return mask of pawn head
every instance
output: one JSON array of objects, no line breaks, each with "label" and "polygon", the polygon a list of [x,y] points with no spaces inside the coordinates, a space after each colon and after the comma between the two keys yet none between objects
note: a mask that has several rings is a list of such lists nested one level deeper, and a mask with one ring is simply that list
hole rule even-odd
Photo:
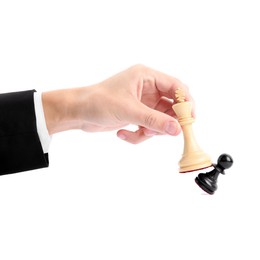
[{"label": "pawn head", "polygon": [[221,167],[222,169],[226,169],[230,168],[233,164],[233,160],[231,156],[227,154],[221,154],[218,159],[217,165]]}]

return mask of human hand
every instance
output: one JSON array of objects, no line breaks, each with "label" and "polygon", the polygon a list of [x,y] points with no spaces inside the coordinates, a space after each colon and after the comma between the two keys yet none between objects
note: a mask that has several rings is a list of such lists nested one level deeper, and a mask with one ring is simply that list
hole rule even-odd
[{"label": "human hand", "polygon": [[[104,81],[92,86],[73,89],[56,91],[56,93],[50,92],[43,93],[43,102],[45,109],[46,118],[51,118],[51,105],[48,106],[48,100],[51,100],[51,96],[55,99],[59,96],[60,109],[56,108],[59,112],[63,107],[66,108],[55,116],[56,120],[46,120],[49,132],[53,133],[75,128],[90,132],[106,131],[119,129],[117,136],[131,143],[138,143],[145,140],[154,135],[161,134],[178,135],[181,129],[179,124],[172,109],[175,91],[178,87],[184,89],[186,94],[186,100],[193,101],[186,86],[175,78],[141,65],[136,65]],[[133,132],[122,128],[130,124],[139,126],[138,130]],[[64,116],[58,116],[59,114]]]}]

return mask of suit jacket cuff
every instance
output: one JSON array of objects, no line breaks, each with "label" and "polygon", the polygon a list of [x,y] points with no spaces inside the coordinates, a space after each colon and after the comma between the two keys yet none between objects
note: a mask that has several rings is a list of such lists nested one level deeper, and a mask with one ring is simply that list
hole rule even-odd
[{"label": "suit jacket cuff", "polygon": [[30,170],[49,166],[48,154],[43,152],[37,131],[34,103],[34,94],[35,90],[29,90],[31,91],[26,91],[1,94],[0,97],[0,175]]}]

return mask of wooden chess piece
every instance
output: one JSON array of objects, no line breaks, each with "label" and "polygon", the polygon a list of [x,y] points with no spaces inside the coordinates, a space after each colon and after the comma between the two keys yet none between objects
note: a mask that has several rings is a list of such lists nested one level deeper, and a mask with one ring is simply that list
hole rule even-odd
[{"label": "wooden chess piece", "polygon": [[233,160],[231,156],[227,154],[223,154],[219,156],[217,164],[213,164],[214,169],[212,171],[205,173],[200,173],[195,179],[195,181],[201,189],[202,189],[206,192],[212,195],[216,191],[218,187],[217,184],[217,180],[220,173],[225,175],[225,171],[223,170],[230,168],[233,164]]},{"label": "wooden chess piece", "polygon": [[184,139],[184,149],[182,157],[179,163],[179,172],[181,173],[193,171],[209,167],[213,164],[212,163],[210,157],[200,148],[196,141],[192,128],[192,124],[194,121],[193,117],[191,116],[192,104],[191,102],[185,101],[185,93],[183,89],[178,89],[175,91],[175,95],[177,102],[172,107],[176,114],[179,122],[182,128],[183,135]]}]

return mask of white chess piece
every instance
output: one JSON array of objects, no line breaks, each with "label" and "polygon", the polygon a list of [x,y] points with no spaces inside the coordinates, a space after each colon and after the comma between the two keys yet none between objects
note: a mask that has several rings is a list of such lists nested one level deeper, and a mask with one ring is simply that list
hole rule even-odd
[{"label": "white chess piece", "polygon": [[180,166],[179,172],[182,173],[186,172],[193,171],[209,167],[213,164],[210,158],[200,147],[197,143],[192,129],[192,124],[194,120],[191,115],[192,106],[192,102],[185,101],[185,92],[181,89],[176,89],[175,95],[177,102],[172,107],[176,114],[179,122],[182,128],[183,135],[184,139],[184,149],[182,157],[179,163],[179,168]]}]

